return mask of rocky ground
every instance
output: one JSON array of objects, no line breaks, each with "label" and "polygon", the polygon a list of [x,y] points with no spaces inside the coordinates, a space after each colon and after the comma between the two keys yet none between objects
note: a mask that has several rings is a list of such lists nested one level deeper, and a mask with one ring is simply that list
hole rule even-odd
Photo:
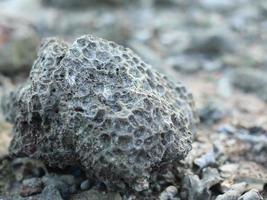
[{"label": "rocky ground", "polygon": [[0,114],[0,199],[71,199],[75,200],[88,199],[152,199],[199,200],[204,199],[227,200],[248,200],[267,199],[267,44],[267,2],[263,0],[227,0],[223,1],[211,0],[178,0],[124,1],[120,0],[84,1],[80,0],[73,4],[72,0],[66,1],[52,0],[43,2],[34,0],[0,0],[0,96],[4,95],[25,80],[33,61],[36,57],[36,51],[42,37],[59,36],[69,41],[83,34],[91,34],[111,40],[133,49],[144,59],[159,71],[166,74],[171,80],[184,82],[192,91],[200,118],[191,153],[177,166],[173,166],[177,173],[172,173],[163,170],[158,177],[158,183],[149,191],[139,194],[126,191],[122,193],[106,191],[106,186],[93,180],[87,180],[83,172],[76,168],[62,170],[49,168],[39,161],[24,158],[10,159],[8,155],[8,145],[12,136],[11,127]]}]

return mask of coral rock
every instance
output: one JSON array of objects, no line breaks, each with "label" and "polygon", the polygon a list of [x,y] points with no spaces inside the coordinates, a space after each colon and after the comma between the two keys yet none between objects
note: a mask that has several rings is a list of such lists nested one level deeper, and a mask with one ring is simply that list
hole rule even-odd
[{"label": "coral rock", "polygon": [[14,137],[10,147],[10,154],[14,156],[29,156],[43,161],[53,167],[64,167],[73,165],[82,167],[89,177],[93,177],[103,182],[110,188],[124,187],[129,183],[138,190],[147,189],[151,171],[163,162],[173,162],[184,158],[191,149],[192,133],[196,119],[192,96],[182,84],[174,84],[158,73],[153,71],[150,66],[146,64],[132,51],[109,41],[91,36],[81,36],[71,46],[56,39],[48,39],[41,46],[38,57],[32,68],[28,82],[10,95],[9,113],[13,113],[8,117],[14,124]]}]

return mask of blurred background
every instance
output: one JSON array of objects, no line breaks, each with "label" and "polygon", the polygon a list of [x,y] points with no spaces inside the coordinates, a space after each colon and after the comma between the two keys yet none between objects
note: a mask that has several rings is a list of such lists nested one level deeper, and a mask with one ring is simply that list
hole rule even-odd
[{"label": "blurred background", "polygon": [[29,70],[33,61],[41,39],[45,37],[58,36],[71,41],[82,34],[91,34],[111,40],[134,49],[150,64],[165,71],[169,68],[187,74],[191,74],[203,71],[209,72],[222,71],[228,68],[232,69],[242,67],[258,68],[263,70],[267,69],[266,47],[267,43],[267,2],[263,0],[225,0],[221,1],[215,0],[0,0],[0,72],[9,76],[14,76],[18,73]]},{"label": "blurred background", "polygon": [[[251,161],[267,168],[267,33],[267,0],[261,0],[0,0],[0,96],[6,91],[15,87],[20,83],[25,81],[37,53],[41,40],[46,37],[59,37],[71,42],[77,37],[84,34],[90,34],[117,42],[136,51],[144,60],[172,80],[185,82],[194,94],[197,108],[200,116],[200,126],[197,136],[198,140],[195,144],[195,148],[203,149],[204,155],[215,147],[222,150],[230,162]],[[0,114],[0,155],[6,154],[11,131],[10,125],[6,124]],[[267,182],[266,178],[260,181],[261,186]]]}]

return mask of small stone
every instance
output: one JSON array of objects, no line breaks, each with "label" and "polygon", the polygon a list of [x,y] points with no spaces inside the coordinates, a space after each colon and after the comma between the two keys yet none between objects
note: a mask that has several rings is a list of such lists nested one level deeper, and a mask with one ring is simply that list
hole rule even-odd
[{"label": "small stone", "polygon": [[147,180],[145,179],[138,179],[136,182],[135,186],[134,184],[134,189],[139,192],[145,190],[147,190],[149,188],[149,184]]},{"label": "small stone", "polygon": [[243,91],[243,92],[250,93],[257,95],[257,96],[265,101],[267,101],[267,74],[265,71],[261,70],[246,68],[243,68],[233,71],[231,78],[231,83],[237,88]]},{"label": "small stone", "polygon": [[100,191],[106,191],[107,189],[107,187],[105,183],[100,181],[97,181],[95,185],[95,188]]},{"label": "small stone", "polygon": [[243,183],[240,183],[232,185],[231,189],[228,190],[228,191],[221,195],[217,196],[218,197],[214,200],[233,200],[238,199],[238,197],[247,190],[247,184],[245,182],[241,182]]},{"label": "small stone", "polygon": [[47,186],[46,186],[41,194],[41,198],[39,199],[46,200],[63,200],[59,191],[55,186],[51,185]]},{"label": "small stone", "polygon": [[59,176],[59,179],[65,183],[69,185],[75,185],[75,177],[72,175],[63,175]]},{"label": "small stone", "polygon": [[192,54],[198,54],[207,56],[208,58],[212,58],[217,57],[225,53],[229,53],[233,51],[234,47],[233,45],[232,38],[229,37],[229,34],[223,34],[222,32],[218,31],[218,32],[203,34],[205,35],[198,35],[192,38],[191,44],[187,50],[186,51],[187,53]]},{"label": "small stone", "polygon": [[119,193],[115,193],[113,192],[105,193],[94,189],[90,189],[92,190],[82,192],[77,194],[72,195],[70,199],[71,200],[122,200],[122,198]]},{"label": "small stone", "polygon": [[88,179],[84,181],[80,184],[81,191],[82,190],[88,190],[91,186],[91,184],[89,180]]},{"label": "small stone", "polygon": [[0,194],[4,194],[6,192],[6,188],[9,188],[11,185],[15,180],[15,178],[11,167],[11,163],[10,159],[6,158],[1,158],[0,161]]},{"label": "small stone", "polygon": [[200,109],[199,113],[200,121],[201,122],[210,125],[215,123],[221,120],[225,115],[225,114],[220,108],[220,106],[218,106],[213,103],[208,103],[207,105]]},{"label": "small stone", "polygon": [[72,193],[76,192],[76,183],[74,177],[75,176],[69,175],[60,175],[62,176],[55,174],[50,174],[52,175],[48,175],[42,178],[43,181],[45,186],[48,186],[53,185],[60,193],[63,198],[68,198]]},{"label": "small stone", "polygon": [[[1,118],[2,118],[1,113],[0,116],[0,157],[4,157],[4,156],[8,155],[8,147],[10,143],[11,138],[12,140],[12,135],[11,133],[12,127],[9,123],[3,122]],[[1,76],[0,78],[1,80]],[[0,92],[1,94],[1,90]]]},{"label": "small stone", "polygon": [[214,11],[215,10],[228,10],[234,8],[236,6],[236,2],[232,0],[216,1],[218,0],[203,0],[201,1],[200,2],[202,7],[203,5],[203,8],[209,9]]},{"label": "small stone", "polygon": [[43,188],[43,183],[41,179],[39,178],[29,178],[31,179],[27,179],[22,182],[22,186],[20,191],[20,195],[23,197],[25,197],[40,193],[42,192]]},{"label": "small stone", "polygon": [[173,200],[175,197],[177,193],[177,188],[174,186],[169,186],[160,194],[159,199],[162,200]]},{"label": "small stone", "polygon": [[222,152],[221,153],[220,148],[219,150],[215,144],[212,149],[207,152],[194,160],[194,164],[200,168],[200,169],[204,169],[206,167],[211,166],[215,166],[217,164],[217,160],[219,156],[220,156]]},{"label": "small stone", "polygon": [[28,158],[17,158],[13,160],[12,164],[12,168],[13,170],[17,181],[21,181],[28,178],[37,177],[41,177],[48,173],[45,165],[40,161]]},{"label": "small stone", "polygon": [[183,191],[181,192],[184,192],[186,197],[188,200],[205,199],[210,199],[212,195],[210,189],[213,186],[221,182],[222,180],[219,173],[217,169],[208,167],[203,170],[202,179],[200,179],[198,175],[197,175],[190,173],[185,174],[185,175],[182,182],[183,187]]},{"label": "small stone", "polygon": [[39,44],[39,37],[34,29],[29,22],[27,22],[18,18],[14,18],[1,14],[0,17],[0,73],[8,75],[13,75],[18,72],[22,72],[29,71],[33,61],[36,55],[36,49]]},{"label": "small stone", "polygon": [[264,185],[267,184],[267,170],[262,166],[254,162],[248,161],[241,161],[238,163],[229,163],[221,166],[220,169],[221,175],[225,178],[224,185],[230,185],[226,183],[235,183],[246,182],[247,184],[247,188],[252,189],[264,190]]},{"label": "small stone", "polygon": [[256,190],[253,189],[249,191],[245,193],[245,194],[238,198],[238,200],[263,200],[263,197],[259,194],[260,193]]},{"label": "small stone", "polygon": [[180,72],[188,74],[192,74],[197,72],[201,70],[202,66],[201,61],[200,61],[196,59],[190,59],[190,56],[189,56],[183,55],[185,56],[180,56],[172,58],[170,58],[167,60],[167,64],[171,66],[176,70]]},{"label": "small stone", "polygon": [[45,5],[62,8],[72,9],[75,8],[81,8],[88,7],[94,5],[104,4],[111,5],[115,5],[122,4],[123,2],[123,0],[87,0],[63,0],[65,1],[59,0],[42,0],[42,3]]}]

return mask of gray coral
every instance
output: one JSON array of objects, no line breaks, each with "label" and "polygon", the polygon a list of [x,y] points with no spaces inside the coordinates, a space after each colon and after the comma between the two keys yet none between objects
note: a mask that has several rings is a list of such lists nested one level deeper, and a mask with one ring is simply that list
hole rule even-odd
[{"label": "gray coral", "polygon": [[195,120],[194,105],[191,93],[180,83],[176,85],[158,73],[154,71],[138,57],[135,53],[128,49],[106,40],[87,35],[79,38],[70,46],[64,42],[52,38],[47,40],[42,44],[37,59],[32,68],[28,82],[10,95],[9,118],[14,124],[14,137],[11,143],[10,152],[11,156],[27,156],[42,160],[52,167],[64,167],[73,165],[82,167],[88,176],[104,182],[109,188],[122,187],[128,184],[137,190],[142,190],[148,187],[151,171],[164,162],[170,162],[179,160],[185,157],[191,148],[192,138],[192,130]]}]

